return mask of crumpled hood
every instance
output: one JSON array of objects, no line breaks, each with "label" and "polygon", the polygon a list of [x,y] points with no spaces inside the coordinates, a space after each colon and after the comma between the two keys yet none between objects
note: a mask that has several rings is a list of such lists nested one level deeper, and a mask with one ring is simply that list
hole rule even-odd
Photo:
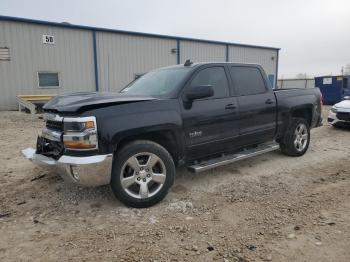
[{"label": "crumpled hood", "polygon": [[335,107],[339,108],[343,108],[350,109],[350,100],[346,100],[342,101],[334,105]]},{"label": "crumpled hood", "polygon": [[158,98],[152,97],[125,94],[121,93],[111,93],[89,92],[79,92],[77,93],[65,94],[56,96],[44,105],[44,110],[54,111],[61,112],[75,112],[90,108],[105,106],[117,104],[121,104],[134,102],[154,100]]}]

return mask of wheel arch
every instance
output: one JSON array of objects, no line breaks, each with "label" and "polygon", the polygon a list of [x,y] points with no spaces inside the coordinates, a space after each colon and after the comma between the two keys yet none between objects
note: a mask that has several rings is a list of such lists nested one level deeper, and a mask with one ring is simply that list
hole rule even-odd
[{"label": "wheel arch", "polygon": [[311,127],[313,114],[313,108],[311,104],[310,106],[306,105],[308,106],[296,107],[291,110],[290,116],[291,120],[293,118],[302,118],[306,120],[310,127]]},{"label": "wheel arch", "polygon": [[154,142],[160,145],[166,149],[172,157],[175,164],[177,166],[182,163],[181,159],[182,160],[184,156],[183,148],[182,147],[183,143],[179,135],[175,130],[169,129],[163,129],[159,130],[152,130],[145,132],[146,131],[133,132],[129,132],[119,137],[119,138],[115,143],[115,148],[114,152],[118,152],[121,149],[126,146],[130,143],[139,140],[146,140]]}]

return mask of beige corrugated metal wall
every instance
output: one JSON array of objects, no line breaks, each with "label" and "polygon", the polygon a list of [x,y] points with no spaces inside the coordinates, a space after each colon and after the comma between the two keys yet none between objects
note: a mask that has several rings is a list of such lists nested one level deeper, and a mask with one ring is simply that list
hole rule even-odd
[{"label": "beige corrugated metal wall", "polygon": [[235,46],[229,45],[229,62],[248,63],[253,63],[260,64],[264,69],[267,75],[274,75],[274,80],[276,80],[276,76],[277,50],[266,49],[249,47]]},{"label": "beige corrugated metal wall", "polygon": [[176,40],[156,38],[140,36],[120,34],[104,32],[97,32],[97,55],[98,59],[99,83],[100,91],[119,91],[121,89],[135,78],[135,74],[143,74],[153,69],[176,64],[177,60],[177,54],[170,51],[177,46]]},{"label": "beige corrugated metal wall", "polygon": [[199,42],[195,41],[186,41],[180,40],[180,63],[184,63],[188,59],[195,62],[226,62],[226,45]]},{"label": "beige corrugated metal wall", "polygon": [[[134,79],[136,74],[142,74],[159,67],[177,64],[179,58],[180,63],[184,63],[187,58],[195,62],[224,62],[227,58],[227,43],[211,43],[181,38],[178,43],[177,38],[151,36],[129,33],[123,33],[84,27],[77,28],[71,27],[62,27],[58,24],[35,22],[28,22],[0,20],[0,47],[8,47],[10,51],[10,61],[0,60],[0,110],[9,110],[17,108],[16,95],[21,94],[55,94],[64,92],[85,91],[96,91],[93,34],[95,29],[97,70],[99,91],[119,91],[128,83]],[[257,63],[262,65],[267,74],[276,76],[277,50],[254,47],[237,46],[232,44],[228,48],[229,62]],[[38,88],[37,71],[59,72],[61,88]],[[42,44],[42,35],[53,35],[55,39],[55,45]],[[176,52],[179,43],[180,49],[180,57]]]},{"label": "beige corrugated metal wall", "polygon": [[[19,94],[55,94],[64,92],[83,91],[91,91],[95,90],[93,55],[92,32],[84,30],[70,29],[49,26],[20,23],[9,21],[0,21],[0,47],[8,47],[10,50],[10,61],[0,61],[0,110],[9,110],[16,109],[17,105],[15,97]],[[38,88],[37,71],[55,71],[59,72],[61,88]],[[53,35],[55,38],[55,45],[42,44],[42,35]]]}]

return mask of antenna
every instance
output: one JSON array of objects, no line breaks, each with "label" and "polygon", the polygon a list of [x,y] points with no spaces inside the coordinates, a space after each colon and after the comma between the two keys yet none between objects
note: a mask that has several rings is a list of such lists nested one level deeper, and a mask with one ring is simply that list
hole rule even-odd
[{"label": "antenna", "polygon": [[190,66],[194,63],[189,60],[191,59],[187,59],[185,63],[184,62],[184,66]]}]

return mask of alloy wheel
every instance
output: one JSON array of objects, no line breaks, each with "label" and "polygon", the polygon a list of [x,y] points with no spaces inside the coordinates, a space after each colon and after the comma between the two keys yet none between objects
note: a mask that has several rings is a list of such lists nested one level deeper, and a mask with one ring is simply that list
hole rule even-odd
[{"label": "alloy wheel", "polygon": [[135,198],[142,199],[149,198],[155,195],[160,191],[164,184],[166,180],[166,170],[165,165],[161,158],[154,154],[149,152],[143,152],[134,155],[129,158],[124,164],[121,170],[120,178],[122,187],[127,194]]},{"label": "alloy wheel", "polygon": [[298,150],[300,152],[304,150],[306,148],[308,141],[309,137],[306,125],[302,123],[301,123],[296,127],[295,132],[295,134],[294,145],[297,151]]}]

